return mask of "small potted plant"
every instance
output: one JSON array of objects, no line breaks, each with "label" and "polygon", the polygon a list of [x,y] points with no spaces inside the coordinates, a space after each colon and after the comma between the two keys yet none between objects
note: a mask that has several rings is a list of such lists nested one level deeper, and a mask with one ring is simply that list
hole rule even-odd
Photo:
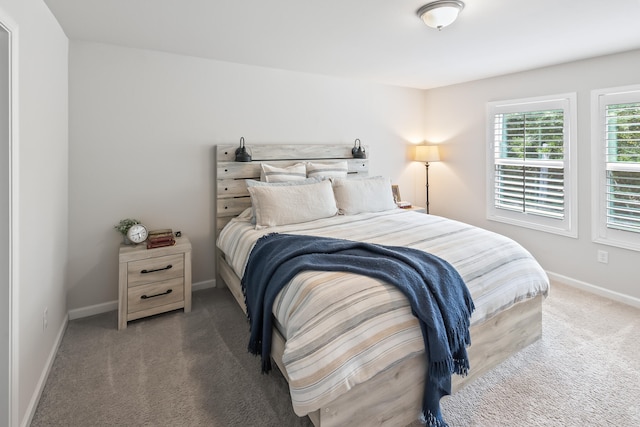
[{"label": "small potted plant", "polygon": [[132,242],[128,239],[127,234],[128,231],[131,226],[136,224],[140,224],[140,221],[136,219],[132,219],[126,218],[128,219],[124,219],[120,220],[118,224],[113,227],[122,234],[124,244],[132,244]]}]

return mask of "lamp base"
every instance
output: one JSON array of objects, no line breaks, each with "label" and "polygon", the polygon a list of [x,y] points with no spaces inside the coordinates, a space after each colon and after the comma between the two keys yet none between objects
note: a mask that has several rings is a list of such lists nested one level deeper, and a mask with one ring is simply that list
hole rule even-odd
[{"label": "lamp base", "polygon": [[429,214],[429,167],[429,163],[425,161],[426,179],[426,213]]}]

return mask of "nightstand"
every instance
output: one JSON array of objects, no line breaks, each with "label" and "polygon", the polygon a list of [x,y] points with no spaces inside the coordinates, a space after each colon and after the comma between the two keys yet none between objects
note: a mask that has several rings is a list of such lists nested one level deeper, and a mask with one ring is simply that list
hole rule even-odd
[{"label": "nightstand", "polygon": [[129,321],[181,308],[186,312],[191,312],[191,244],[187,237],[176,237],[176,245],[150,249],[146,249],[146,242],[139,245],[127,245],[121,244],[119,252],[119,296],[118,329],[125,329]]}]

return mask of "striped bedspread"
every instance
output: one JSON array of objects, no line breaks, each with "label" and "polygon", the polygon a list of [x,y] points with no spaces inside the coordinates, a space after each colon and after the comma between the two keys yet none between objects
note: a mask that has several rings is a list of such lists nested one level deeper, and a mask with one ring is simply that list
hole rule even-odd
[{"label": "striped bedspread", "polygon": [[[297,275],[280,293],[273,306],[273,313],[286,340],[283,361],[287,372],[293,406],[296,414],[303,416],[329,403],[353,387],[402,360],[424,352],[424,343],[417,319],[412,315],[408,300],[394,287],[372,278],[347,273],[325,272],[304,272]],[[231,221],[220,234],[217,244],[238,276],[242,277],[245,265],[255,241],[264,234],[274,232],[332,237],[396,246],[407,246],[423,250],[443,258],[456,268],[469,288],[476,307],[471,324],[478,323],[522,300],[548,293],[549,283],[545,272],[526,250],[509,238],[459,222],[436,216],[398,209],[385,212],[333,217],[301,224],[255,230],[250,222],[250,210]]]}]

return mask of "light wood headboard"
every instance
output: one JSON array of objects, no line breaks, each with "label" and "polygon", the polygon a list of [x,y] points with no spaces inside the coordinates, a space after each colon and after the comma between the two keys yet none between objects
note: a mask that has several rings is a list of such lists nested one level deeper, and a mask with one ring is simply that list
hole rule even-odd
[{"label": "light wood headboard", "polygon": [[[260,179],[261,163],[263,162],[280,167],[288,166],[301,161],[317,161],[348,160],[349,176],[367,176],[369,168],[368,159],[357,159],[352,156],[353,145],[327,145],[309,144],[291,145],[269,144],[247,146],[252,156],[252,162],[234,162],[237,145],[216,145],[216,237],[219,232],[233,217],[238,215],[251,205],[249,194],[246,187],[245,179]],[[363,147],[369,155],[368,147]]]}]

